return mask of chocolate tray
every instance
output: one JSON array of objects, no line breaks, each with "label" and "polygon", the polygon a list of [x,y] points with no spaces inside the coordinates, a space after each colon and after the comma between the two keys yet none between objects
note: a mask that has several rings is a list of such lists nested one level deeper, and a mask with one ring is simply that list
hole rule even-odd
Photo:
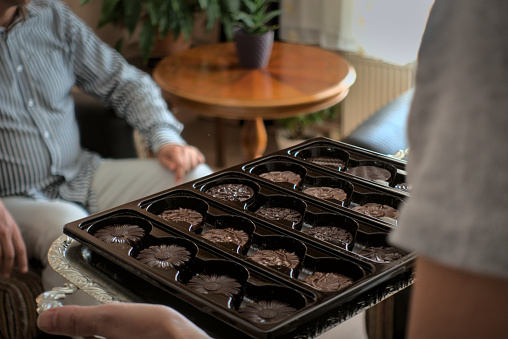
[{"label": "chocolate tray", "polygon": [[[215,337],[237,336],[259,338],[311,336],[320,333],[324,319],[333,325],[342,316],[336,314],[337,310],[397,276],[410,273],[415,256],[393,248],[382,258],[367,250],[368,246],[387,249],[386,236],[396,225],[396,216],[368,215],[355,208],[371,202],[393,211],[401,207],[409,193],[394,187],[405,181],[405,163],[382,155],[324,138],[317,138],[299,145],[117,207],[65,225],[64,232],[91,250],[86,257],[89,262],[149,302],[166,304],[178,310]],[[369,180],[346,172],[349,167],[370,166],[383,168],[390,172],[390,177],[382,182]],[[266,173],[289,171],[300,177],[294,182],[275,182],[266,178]],[[341,166],[334,167],[310,162],[310,157],[342,158]],[[326,187],[319,198],[304,192],[307,188]],[[329,197],[331,188],[341,188],[341,194]],[[224,195],[226,190],[233,190],[237,195]],[[176,214],[191,211],[190,216]]]}]

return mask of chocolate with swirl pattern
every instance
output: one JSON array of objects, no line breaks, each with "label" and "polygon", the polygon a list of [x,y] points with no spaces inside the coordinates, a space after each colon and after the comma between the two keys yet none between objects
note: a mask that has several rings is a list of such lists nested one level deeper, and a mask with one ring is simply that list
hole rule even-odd
[{"label": "chocolate with swirl pattern", "polygon": [[295,210],[287,208],[275,207],[267,207],[263,206],[255,212],[255,213],[272,220],[286,220],[291,222],[296,223],[300,222],[302,215]]},{"label": "chocolate with swirl pattern", "polygon": [[133,245],[137,244],[141,239],[145,233],[144,229],[136,225],[126,224],[116,224],[99,229],[93,236],[106,243],[115,243]]},{"label": "chocolate with swirl pattern", "polygon": [[352,210],[374,217],[378,218],[385,217],[394,219],[398,218],[400,214],[398,210],[388,205],[384,205],[377,203],[367,203],[360,206],[353,207]]},{"label": "chocolate with swirl pattern", "polygon": [[348,231],[339,227],[331,226],[317,226],[303,231],[303,233],[307,234],[316,238],[320,240],[337,244],[350,244],[353,240],[353,235]]},{"label": "chocolate with swirl pattern", "polygon": [[322,291],[326,292],[330,292],[337,291],[346,287],[353,284],[354,280],[351,278],[341,274],[333,273],[316,272],[309,276],[305,277],[302,281],[316,289]]},{"label": "chocolate with swirl pattern", "polygon": [[274,182],[288,182],[293,184],[296,185],[300,183],[301,179],[300,175],[291,171],[270,171],[272,172],[268,172],[260,174],[260,178],[261,177]]},{"label": "chocolate with swirl pattern", "polygon": [[277,301],[268,301],[262,300],[256,303],[249,304],[239,310],[240,313],[250,320],[256,322],[261,323],[274,322],[279,321],[287,317],[297,310],[288,304]]},{"label": "chocolate with swirl pattern", "polygon": [[325,187],[310,187],[305,189],[304,188],[303,192],[309,195],[322,199],[332,199],[340,201],[343,201],[347,199],[347,195],[345,191],[339,188]]},{"label": "chocolate with swirl pattern", "polygon": [[209,194],[216,198],[223,200],[230,201],[238,201],[242,202],[247,200],[251,198],[254,194],[254,190],[250,187],[246,185],[240,184],[222,184],[220,185],[214,186],[206,190],[205,193]]},{"label": "chocolate with swirl pattern", "polygon": [[299,257],[295,253],[287,251],[283,249],[279,249],[275,250],[260,250],[254,253],[250,257],[251,259],[261,264],[268,266],[280,266],[287,267],[293,269],[297,267],[300,261]]}]

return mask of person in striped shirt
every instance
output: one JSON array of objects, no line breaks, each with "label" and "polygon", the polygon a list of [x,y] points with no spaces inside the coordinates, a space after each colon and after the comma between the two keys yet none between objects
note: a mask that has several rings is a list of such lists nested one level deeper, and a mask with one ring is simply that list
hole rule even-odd
[{"label": "person in striped shirt", "polygon": [[[211,169],[205,164],[203,154],[196,148],[186,144],[180,135],[183,126],[169,111],[158,87],[148,75],[128,64],[121,55],[97,38],[91,29],[84,23],[62,2],[54,0],[0,0],[0,256],[0,275],[9,276],[15,267],[21,271],[27,271],[27,257],[37,258],[44,266],[42,276],[45,290],[65,282],[48,264],[47,253],[53,241],[62,234],[63,226],[67,223],[165,189],[185,181],[192,180],[211,173]],[[104,104],[113,107],[117,114],[145,135],[152,151],[157,155],[157,159],[125,159],[119,160],[105,159],[81,147],[71,91],[74,87],[94,96]]]}]

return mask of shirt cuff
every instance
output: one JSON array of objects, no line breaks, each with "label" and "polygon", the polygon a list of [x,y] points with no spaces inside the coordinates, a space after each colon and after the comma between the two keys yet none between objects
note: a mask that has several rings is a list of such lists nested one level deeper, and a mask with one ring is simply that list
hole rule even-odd
[{"label": "shirt cuff", "polygon": [[170,129],[162,129],[153,132],[151,137],[150,144],[152,151],[157,154],[161,147],[167,144],[171,144],[186,145],[185,140],[181,137],[179,133]]}]

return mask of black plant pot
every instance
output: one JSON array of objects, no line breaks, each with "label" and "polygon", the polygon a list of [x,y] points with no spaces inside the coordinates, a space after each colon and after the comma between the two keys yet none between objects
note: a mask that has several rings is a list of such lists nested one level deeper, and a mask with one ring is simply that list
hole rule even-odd
[{"label": "black plant pot", "polygon": [[272,50],[274,38],[274,31],[269,31],[260,35],[250,35],[246,33],[241,29],[235,30],[234,39],[235,43],[240,66],[246,68],[253,69],[266,67],[270,58]]}]

